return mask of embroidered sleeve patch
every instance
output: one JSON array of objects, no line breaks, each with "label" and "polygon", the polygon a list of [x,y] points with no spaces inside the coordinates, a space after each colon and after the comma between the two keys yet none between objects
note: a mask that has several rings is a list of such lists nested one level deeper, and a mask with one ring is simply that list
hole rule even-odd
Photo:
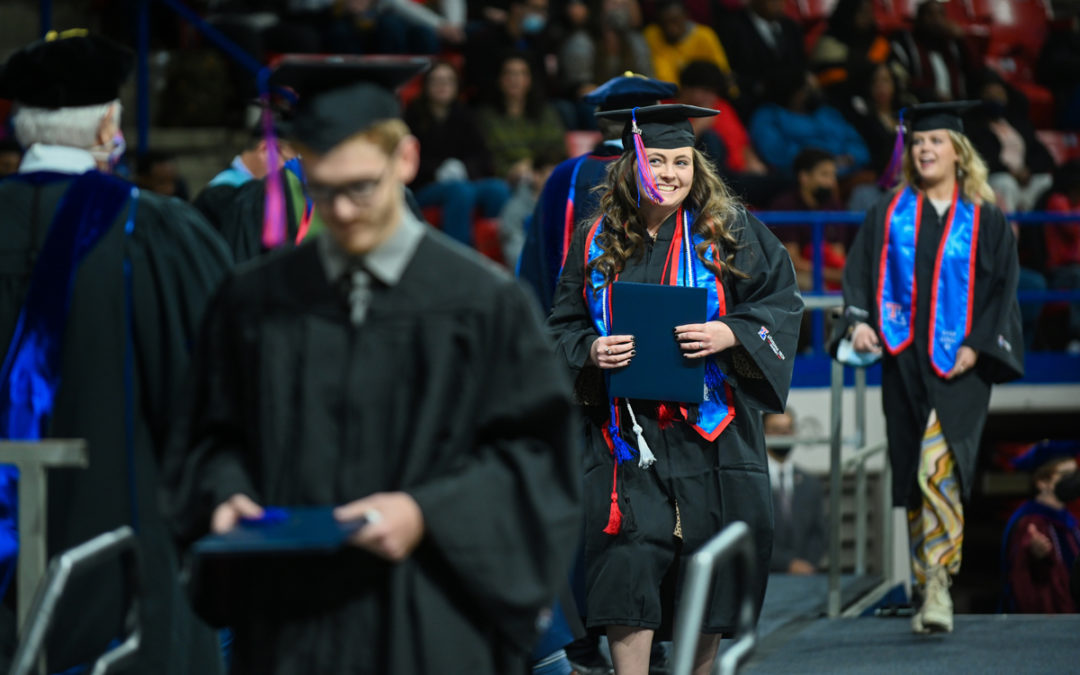
[{"label": "embroidered sleeve patch", "polygon": [[768,344],[773,353],[781,360],[785,360],[785,356],[775,342],[767,328],[763,325],[758,332],[759,337]]},{"label": "embroidered sleeve patch", "polygon": [[999,334],[997,340],[998,346],[1008,352],[1012,353],[1012,348],[1011,344],[1004,336]]}]

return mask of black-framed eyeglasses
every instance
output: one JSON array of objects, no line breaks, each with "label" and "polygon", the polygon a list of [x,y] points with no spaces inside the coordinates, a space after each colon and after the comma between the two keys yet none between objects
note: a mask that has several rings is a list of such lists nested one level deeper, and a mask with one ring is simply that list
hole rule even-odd
[{"label": "black-framed eyeglasses", "polygon": [[389,163],[376,178],[364,179],[336,185],[329,185],[308,183],[307,188],[308,195],[314,203],[326,205],[332,204],[338,195],[342,195],[355,205],[359,205],[369,202],[378,188],[390,172],[391,165]]}]

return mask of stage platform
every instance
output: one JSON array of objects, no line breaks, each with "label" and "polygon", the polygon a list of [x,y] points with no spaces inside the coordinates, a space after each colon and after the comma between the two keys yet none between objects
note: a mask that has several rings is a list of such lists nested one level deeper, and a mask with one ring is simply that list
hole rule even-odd
[{"label": "stage platform", "polygon": [[1080,633],[1080,615],[969,615],[956,615],[954,633],[923,636],[911,633],[909,618],[888,618],[818,619],[789,623],[784,628],[763,637],[760,645],[740,672],[748,674],[788,673],[813,674],[867,674],[918,673],[922,675],[969,673],[1080,673],[1080,649],[1076,646]]}]

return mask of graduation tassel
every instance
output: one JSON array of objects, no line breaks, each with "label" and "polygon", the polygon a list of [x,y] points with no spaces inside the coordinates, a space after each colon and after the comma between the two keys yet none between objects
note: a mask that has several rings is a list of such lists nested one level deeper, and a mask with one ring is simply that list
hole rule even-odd
[{"label": "graduation tassel", "polygon": [[610,406],[610,419],[608,427],[605,430],[605,435],[609,443],[617,463],[621,463],[633,459],[634,455],[634,451],[621,436],[617,421],[616,410],[613,402]]},{"label": "graduation tassel", "polygon": [[656,457],[652,452],[643,435],[643,428],[638,422],[629,401],[627,401],[627,407],[630,414],[633,426],[633,430],[636,436],[639,454],[638,466],[642,469],[647,469],[653,465],[656,461]]},{"label": "graduation tassel", "polygon": [[663,200],[657,188],[648,164],[647,155],[642,138],[642,131],[636,121],[636,114],[637,106],[631,110],[631,128],[635,151],[638,182],[638,197],[637,206],[640,207],[641,188],[643,185],[647,197],[659,205]]},{"label": "graduation tassel", "polygon": [[612,536],[616,535],[621,531],[622,519],[622,514],[618,504],[617,479],[618,462],[614,462],[613,481],[611,497],[611,504],[609,514],[609,520],[603,532]]},{"label": "graduation tassel", "polygon": [[286,240],[285,202],[281,172],[278,166],[278,149],[273,127],[273,117],[270,98],[269,79],[271,70],[267,66],[258,73],[258,83],[262,108],[262,125],[267,148],[267,161],[270,168],[266,181],[266,193],[264,205],[264,214],[261,241],[264,248],[269,250],[280,246]]},{"label": "graduation tassel", "polygon": [[665,403],[660,403],[658,407],[658,422],[661,429],[665,430],[672,427],[676,419],[675,414],[671,407]]},{"label": "graduation tassel", "polygon": [[[719,400],[719,395],[722,391],[722,389],[725,379],[723,374],[712,358],[706,360],[705,371],[705,380],[706,392],[710,400]],[[714,395],[716,395],[717,399],[713,399]]]},{"label": "graduation tassel", "polygon": [[904,131],[904,115],[906,108],[900,111],[897,132],[891,157],[887,166],[883,172],[878,182],[879,187],[887,190],[893,187],[896,182],[902,166],[905,142]]}]

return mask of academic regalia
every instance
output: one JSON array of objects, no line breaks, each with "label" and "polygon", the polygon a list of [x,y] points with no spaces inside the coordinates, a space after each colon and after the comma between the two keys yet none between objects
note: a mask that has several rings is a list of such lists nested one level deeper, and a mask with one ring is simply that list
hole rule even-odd
[{"label": "academic regalia", "polygon": [[622,154],[621,143],[603,142],[588,154],[562,161],[552,172],[544,186],[527,230],[524,245],[517,266],[517,275],[535,291],[541,307],[545,312],[551,307],[556,285],[568,243],[567,236],[597,212],[600,197],[592,189],[603,181],[609,164]]},{"label": "academic regalia", "polygon": [[[589,364],[589,347],[598,336],[583,299],[583,263],[587,227],[577,230],[558,286],[548,327],[556,338],[556,351],[576,379],[578,396],[589,414],[585,459],[586,549],[589,595],[587,615],[590,627],[622,622],[645,597],[660,591],[650,586],[650,574],[628,578],[604,574],[604,567],[620,556],[650,556],[650,549],[673,546],[674,538],[659,544],[641,539],[658,531],[670,534],[675,529],[677,502],[682,535],[679,576],[688,556],[732,521],[746,521],[753,531],[758,575],[753,591],[758,609],[763,598],[772,544],[772,503],[760,411],[782,411],[786,402],[802,309],[791,261],[781,243],[753,216],[743,210],[733,230],[739,243],[733,266],[749,274],[749,278],[724,277],[723,284],[728,310],[722,320],[730,326],[742,345],[719,354],[718,364],[733,392],[734,421],[711,443],[682,421],[667,429],[660,428],[656,402],[634,402],[635,411],[657,460],[647,471],[630,462],[618,466],[618,488],[623,515],[622,532],[613,536],[604,532],[611,504],[613,460],[603,435],[609,408],[599,369]],[[642,257],[629,259],[618,280],[659,284],[675,227],[674,215],[660,227],[655,242],[647,246]],[[730,590],[734,573],[729,569],[715,586],[704,626],[711,632],[733,630],[737,607]],[[671,615],[651,617],[659,624],[670,628]],[[627,427],[623,434],[633,444],[633,435]],[[625,569],[617,559],[612,569]]]},{"label": "academic regalia", "polygon": [[[209,620],[235,630],[233,673],[470,673],[493,675],[523,671],[543,611],[550,606],[565,575],[580,523],[580,471],[568,382],[558,370],[527,292],[496,266],[427,227],[405,209],[388,239],[361,256],[347,257],[327,229],[294,247],[284,247],[242,267],[224,284],[208,316],[196,354],[188,406],[182,410],[168,466],[166,507],[179,539],[187,545],[208,531],[213,509],[239,492],[266,506],[340,505],[380,492],[406,491],[421,509],[424,531],[418,547],[395,564],[352,545],[329,555],[285,555],[223,563],[201,560],[193,570],[192,592],[196,609]],[[303,145],[321,154],[377,121],[400,115],[388,83],[372,85],[367,65],[400,64],[401,81],[419,72],[415,62],[332,58],[308,62],[313,77],[335,70],[346,81],[302,91],[294,129]],[[360,275],[362,292],[342,286]]]},{"label": "academic regalia", "polygon": [[[391,565],[355,548],[325,557],[282,559],[243,569],[244,583],[207,580],[194,601],[207,618],[234,626],[237,672],[502,673],[514,650],[530,648],[538,610],[550,603],[557,581],[564,576],[579,523],[575,429],[564,377],[558,372],[530,301],[520,286],[436,232],[427,230],[398,285],[376,287],[364,326],[352,326],[336,282],[327,279],[313,241],[267,257],[228,280],[211,310],[196,357],[193,405],[184,418],[191,446],[171,475],[171,513],[187,541],[206,532],[211,509],[239,491],[267,505],[341,504],[381,491],[406,490],[418,501],[425,518],[425,540],[407,560]],[[296,620],[318,608],[319,619]]]},{"label": "academic regalia", "polygon": [[[603,182],[609,164],[620,156],[624,149],[619,139],[603,140],[589,153],[563,161],[552,172],[545,184],[526,232],[526,238],[517,266],[517,275],[534,289],[545,313],[552,305],[554,292],[572,234],[578,226],[592,219],[598,211],[599,195],[592,189]],[[596,106],[603,111],[655,104],[658,100],[672,97],[679,91],[676,85],[628,72],[605,82],[583,98],[584,104]]]},{"label": "academic regalia", "polygon": [[[5,352],[4,431],[6,438],[83,438],[88,442],[89,464],[85,469],[49,469],[46,544],[50,557],[122,525],[131,525],[138,535],[142,576],[141,618],[142,642],[132,673],[217,673],[221,666],[216,636],[194,616],[180,590],[175,548],[158,509],[158,461],[173,413],[176,390],[187,368],[189,347],[209,297],[231,263],[222,241],[195,209],[178,200],[135,189],[130,183],[95,171],[92,154],[76,148],[31,144],[19,173],[0,181],[5,255],[0,257],[0,348]],[[78,33],[31,44],[13,55],[0,75],[0,96],[49,109],[107,103],[114,99],[134,60],[129,51],[110,41]],[[73,581],[52,624],[47,649],[50,673],[95,660],[121,632],[125,602],[120,574],[113,567]],[[25,380],[46,374],[56,377],[56,388],[34,386],[33,406],[27,406]],[[80,257],[57,256],[71,234],[85,251]],[[62,279],[66,302],[42,289]]]},{"label": "academic regalia", "polygon": [[[1029,499],[1010,518],[1003,537],[1003,573],[1006,583],[1004,611],[1016,613],[1076,613],[1077,607],[1070,592],[1070,574],[1080,554],[1080,529],[1074,516],[1066,509],[1056,509]],[[1053,549],[1044,559],[1035,559],[1029,548],[1031,537],[1028,530],[1031,525],[1053,543]]]},{"label": "academic regalia", "polygon": [[[1016,246],[1011,227],[995,204],[981,204],[971,330],[963,341],[980,355],[973,370],[948,381],[931,370],[928,342],[932,277],[945,222],[929,202],[925,200],[919,229],[915,267],[917,295],[912,344],[894,357],[885,350],[882,359],[882,392],[890,457],[893,468],[893,501],[899,507],[919,493],[915,478],[921,442],[930,410],[936,408],[948,445],[955,455],[965,498],[970,494],[982,429],[987,417],[991,385],[1023,376],[1023,344],[1016,292],[1018,269]],[[875,296],[879,278],[879,263],[883,242],[885,214],[894,195],[888,195],[869,211],[848,256],[844,274],[844,305],[867,311],[867,317],[854,317],[876,327],[879,310]]]},{"label": "academic regalia", "polygon": [[[48,471],[48,553],[50,557],[122,524],[134,524],[139,534],[144,571],[143,636],[138,672],[173,673],[211,673],[217,670],[218,653],[213,635],[192,614],[180,592],[175,552],[157,507],[158,457],[172,416],[175,388],[183,377],[188,359],[187,351],[207,300],[231,262],[221,240],[191,206],[140,190],[133,234],[125,237],[126,209],[79,266],[63,335],[62,380],[46,436],[85,438],[89,449],[88,469],[55,469]],[[39,250],[71,178],[58,175],[38,185],[13,177],[0,183],[6,249],[0,289],[0,345],[7,352],[26,294],[35,252]],[[72,605],[85,608],[76,616],[67,615],[53,630],[65,637],[62,651],[54,651],[50,666],[71,665],[101,650],[114,634],[94,635],[94,628],[114,629],[114,625],[101,620],[122,606],[119,579],[86,593]],[[129,317],[133,322],[136,358],[131,381],[137,406],[132,430],[125,427],[125,300],[123,272],[125,258],[131,262],[134,295]],[[133,477],[124,448],[129,432],[135,436]],[[137,516],[130,511],[129,476],[138,496]]]}]

